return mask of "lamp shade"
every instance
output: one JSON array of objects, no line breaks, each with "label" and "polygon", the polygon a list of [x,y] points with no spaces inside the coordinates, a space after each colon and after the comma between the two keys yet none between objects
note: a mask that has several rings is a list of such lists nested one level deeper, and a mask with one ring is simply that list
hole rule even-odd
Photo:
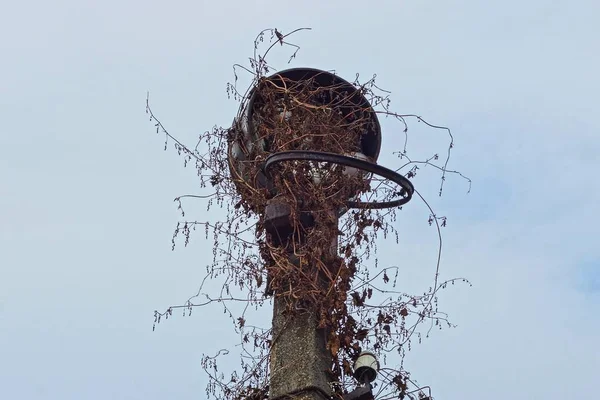
[{"label": "lamp shade", "polygon": [[379,368],[379,363],[376,358],[376,356],[371,352],[365,351],[360,353],[354,364],[354,376],[359,382],[368,383],[372,382],[376,379]]}]

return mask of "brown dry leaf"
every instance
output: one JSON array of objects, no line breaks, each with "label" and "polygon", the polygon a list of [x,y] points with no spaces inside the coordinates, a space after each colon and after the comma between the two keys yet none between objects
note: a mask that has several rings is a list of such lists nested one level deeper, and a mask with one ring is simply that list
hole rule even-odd
[{"label": "brown dry leaf", "polygon": [[363,340],[367,337],[369,331],[367,330],[369,329],[362,329],[358,330],[355,336],[356,340],[362,341]]},{"label": "brown dry leaf", "polygon": [[328,343],[330,344],[330,351],[333,357],[337,356],[340,346],[338,336]]}]

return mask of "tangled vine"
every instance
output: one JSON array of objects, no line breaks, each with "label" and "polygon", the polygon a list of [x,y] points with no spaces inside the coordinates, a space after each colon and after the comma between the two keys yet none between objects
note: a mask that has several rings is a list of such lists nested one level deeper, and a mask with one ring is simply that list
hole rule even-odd
[{"label": "tangled vine", "polygon": [[[336,80],[323,84],[324,75],[311,70],[299,78],[282,72],[276,74],[265,58],[276,46],[294,49],[289,61],[296,57],[299,47],[289,41],[289,37],[303,28],[284,35],[275,29],[262,31],[254,41],[254,53],[249,66],[234,65],[235,82],[227,85],[227,95],[240,102],[239,112],[231,128],[216,128],[201,134],[194,148],[186,146],[168,132],[154,114],[147,99],[146,110],[158,133],[165,134],[165,150],[171,141],[186,165],[193,163],[197,170],[201,188],[212,193],[179,196],[175,200],[181,213],[185,217],[183,202],[188,199],[202,199],[209,209],[214,206],[223,208],[227,216],[225,221],[189,220],[178,223],[173,236],[173,249],[180,235],[187,247],[193,230],[201,229],[213,239],[212,261],[198,292],[183,304],[155,314],[155,325],[178,309],[191,315],[193,308],[219,303],[230,316],[242,340],[241,370],[232,372],[229,381],[217,366],[218,359],[226,350],[204,357],[202,365],[210,378],[206,394],[218,399],[267,399],[269,390],[269,353],[275,339],[270,328],[262,328],[249,323],[249,312],[273,297],[283,300],[287,319],[308,309],[317,314],[319,327],[327,331],[327,349],[331,356],[330,380],[335,397],[348,392],[353,384],[351,363],[363,349],[369,349],[382,358],[385,366],[388,354],[400,353],[400,363],[393,368],[382,367],[376,393],[378,399],[431,397],[428,387],[420,387],[403,367],[402,359],[414,340],[421,340],[422,332],[417,329],[423,323],[429,322],[428,334],[432,327],[453,326],[438,308],[437,293],[451,283],[468,282],[464,277],[440,282],[441,228],[446,225],[446,217],[436,215],[419,192],[414,192],[430,209],[428,224],[436,226],[439,239],[438,259],[431,289],[418,296],[397,290],[398,267],[378,268],[377,247],[382,240],[400,240],[394,224],[402,207],[387,208],[367,207],[407,196],[406,190],[384,179],[357,169],[330,162],[298,160],[279,162],[266,171],[264,162],[273,154],[292,151],[316,151],[351,156],[375,162],[380,150],[378,144],[379,124],[376,115],[387,115],[399,121],[405,136],[404,148],[396,153],[403,164],[395,170],[408,178],[414,178],[420,167],[429,166],[441,172],[440,197],[448,174],[457,174],[470,183],[461,173],[447,169],[454,138],[449,129],[430,124],[417,115],[403,115],[390,111],[389,93],[377,86],[375,76],[365,82]],[[447,131],[449,138],[448,152],[441,163],[437,154],[425,160],[411,160],[407,152],[408,124],[410,117],[433,128]],[[274,205],[287,211],[288,230],[285,234],[270,228],[269,207]],[[253,80],[245,92],[237,91],[239,71],[248,72]],[[206,283],[221,278],[222,285],[216,295],[209,293]],[[244,304],[239,313],[227,304],[235,302]]]}]

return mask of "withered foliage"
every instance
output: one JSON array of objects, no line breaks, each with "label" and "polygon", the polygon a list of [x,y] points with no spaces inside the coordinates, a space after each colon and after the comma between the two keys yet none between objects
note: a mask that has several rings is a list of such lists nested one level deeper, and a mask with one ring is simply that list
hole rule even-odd
[{"label": "withered foliage", "polygon": [[[199,227],[213,239],[213,258],[199,292],[182,305],[170,307],[164,313],[155,311],[155,325],[178,309],[189,315],[193,308],[218,302],[230,316],[240,336],[242,349],[241,368],[227,379],[217,366],[218,356],[204,356],[202,364],[209,377],[207,395],[220,399],[268,399],[269,352],[273,339],[270,329],[250,324],[248,309],[260,306],[273,295],[286,300],[286,316],[293,318],[296,313],[314,309],[319,317],[319,327],[328,332],[327,347],[332,357],[331,378],[333,391],[337,396],[353,388],[351,363],[362,350],[375,351],[385,366],[388,354],[399,354],[395,368],[382,368],[376,392],[377,398],[431,397],[411,379],[400,362],[413,340],[422,340],[418,325],[427,322],[432,326],[451,326],[444,313],[438,311],[437,292],[448,284],[466,280],[461,278],[442,282],[438,281],[439,257],[431,289],[422,294],[413,295],[397,291],[398,267],[377,268],[377,245],[380,240],[399,240],[394,224],[400,209],[348,208],[349,199],[359,204],[390,201],[406,195],[406,191],[375,175],[327,161],[282,161],[265,168],[265,161],[271,154],[293,150],[310,150],[359,157],[375,162],[379,152],[379,146],[370,145],[370,154],[363,154],[365,142],[373,143],[379,127],[375,113],[396,118],[407,134],[407,117],[448,132],[450,140],[446,160],[439,165],[437,154],[426,160],[414,161],[409,158],[405,147],[397,153],[404,163],[396,170],[413,179],[421,165],[437,168],[441,174],[440,196],[447,173],[447,166],[453,139],[448,129],[429,124],[418,116],[396,114],[389,110],[389,93],[377,88],[375,77],[363,83],[342,81],[324,86],[318,72],[297,80],[273,73],[265,58],[275,45],[294,49],[290,60],[295,57],[299,47],[288,42],[289,35],[266,29],[257,36],[250,68],[234,65],[235,83],[227,85],[227,93],[240,102],[240,111],[232,127],[214,129],[201,135],[195,148],[187,147],[169,134],[147,104],[147,111],[158,132],[166,135],[165,148],[171,141],[186,163],[195,163],[201,187],[211,191],[210,195],[184,195],[175,199],[184,218],[183,199],[196,198],[224,209],[226,221],[185,221],[178,224],[173,237],[173,248],[180,235],[188,245],[191,233]],[[290,234],[276,237],[267,232],[266,210],[267,204],[276,204],[290,211]],[[251,73],[252,82],[243,94],[236,89],[240,69]],[[215,296],[207,292],[205,282],[221,278],[223,285]],[[439,229],[447,220],[430,210],[428,221]],[[239,314],[229,307],[229,301],[247,304]],[[263,43],[269,47],[261,55],[257,52]]]}]

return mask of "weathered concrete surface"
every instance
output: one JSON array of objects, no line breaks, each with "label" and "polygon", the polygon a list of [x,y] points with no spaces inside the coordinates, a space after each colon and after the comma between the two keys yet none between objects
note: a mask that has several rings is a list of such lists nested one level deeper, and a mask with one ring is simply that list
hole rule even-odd
[{"label": "weathered concrete surface", "polygon": [[[270,358],[270,399],[292,393],[296,390],[314,386],[321,388],[324,392],[331,394],[326,372],[331,367],[331,358],[326,348],[326,333],[321,329],[317,329],[317,319],[314,314],[306,312],[295,316],[291,318],[283,314],[285,307],[285,300],[276,297],[274,301],[273,326],[273,343]],[[291,395],[290,398],[301,400],[324,400],[324,395],[315,389]]]}]

